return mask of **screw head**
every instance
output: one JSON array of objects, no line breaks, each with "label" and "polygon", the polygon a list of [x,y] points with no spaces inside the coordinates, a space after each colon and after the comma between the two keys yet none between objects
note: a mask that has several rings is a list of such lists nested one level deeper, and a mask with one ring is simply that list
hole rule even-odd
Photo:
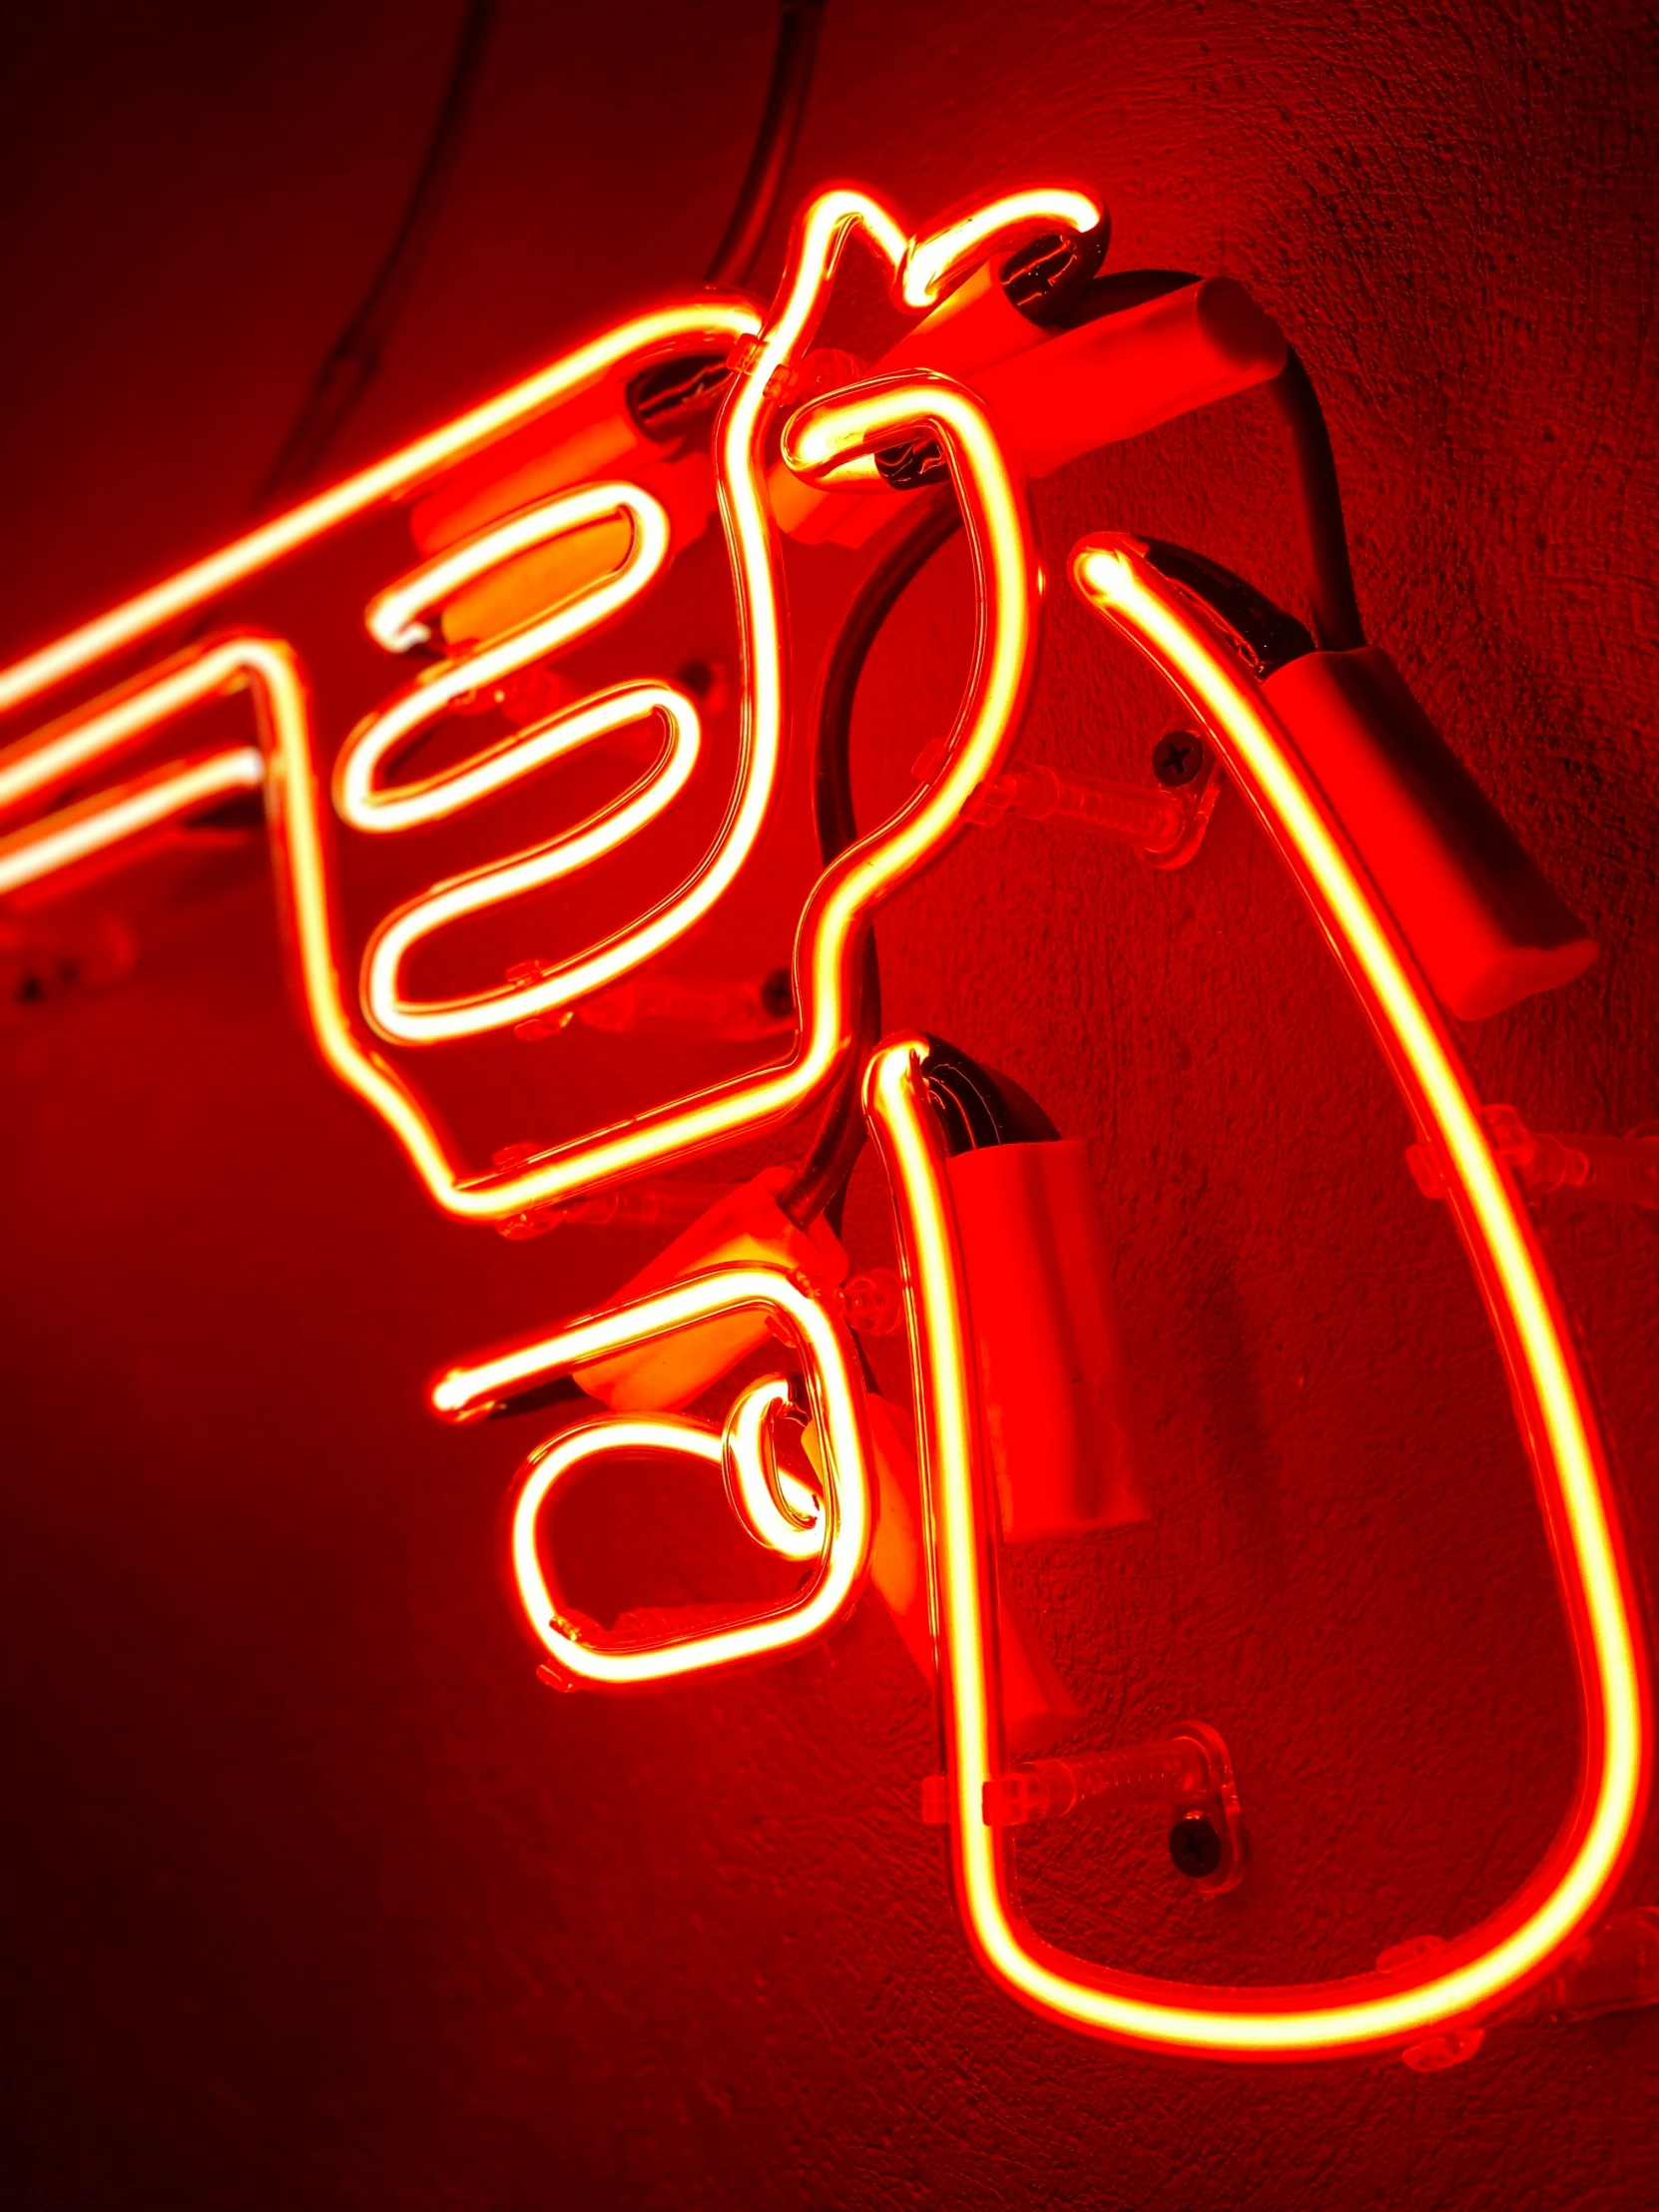
[{"label": "screw head", "polygon": [[1179,730],[1167,733],[1155,746],[1152,757],[1152,770],[1156,781],[1165,788],[1176,789],[1193,782],[1203,769],[1206,754],[1203,740],[1193,733]]},{"label": "screw head", "polygon": [[790,968],[779,968],[769,972],[760,982],[759,995],[763,1010],[770,1016],[781,1020],[790,1016],[794,1013],[793,977]]},{"label": "screw head", "polygon": [[675,680],[694,700],[705,714],[712,717],[723,712],[730,702],[731,690],[729,671],[723,662],[697,656],[681,664],[675,673]]},{"label": "screw head", "polygon": [[1214,1874],[1220,1866],[1222,1855],[1222,1840],[1207,1815],[1195,1812],[1183,1816],[1170,1832],[1169,1845],[1172,1859],[1179,1872],[1190,1879],[1201,1879]]}]

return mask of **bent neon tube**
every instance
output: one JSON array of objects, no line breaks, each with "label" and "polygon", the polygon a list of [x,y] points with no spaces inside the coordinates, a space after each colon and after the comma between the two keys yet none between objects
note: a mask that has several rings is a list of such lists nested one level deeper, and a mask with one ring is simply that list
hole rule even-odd
[{"label": "bent neon tube", "polygon": [[[819,882],[798,934],[795,985],[804,1024],[787,1062],[522,1162],[507,1174],[473,1178],[456,1162],[409,1086],[354,1037],[335,985],[325,846],[308,811],[303,830],[316,891],[304,929],[307,1009],[325,1061],[391,1127],[436,1205],[457,1219],[492,1222],[614,1184],[788,1120],[821,1092],[850,1045],[851,956],[870,908],[923,864],[954,830],[972,790],[998,767],[1030,674],[1038,582],[1023,508],[983,408],[945,378],[885,378],[867,394],[807,409],[800,423],[807,445],[846,462],[908,428],[937,436],[963,507],[978,579],[978,641],[969,690],[941,771],[884,829],[849,849]],[[776,538],[764,491],[765,446],[789,369],[810,340],[846,239],[861,234],[885,265],[895,295],[912,242],[891,212],[869,195],[836,187],[809,204],[798,224],[778,305],[747,343],[717,430],[717,470],[745,659],[740,770],[718,845],[730,875],[753,846],[776,784],[785,714]],[[636,353],[754,318],[717,300],[628,323],[470,416],[82,630],[0,678],[0,705],[33,695],[423,475]],[[0,761],[14,796],[41,790],[75,750],[79,768],[101,752],[89,724],[112,746],[137,742],[130,693],[146,732],[163,721],[149,678],[55,726],[53,746],[27,740]],[[297,656],[267,641],[266,687],[280,725],[303,723],[303,687]],[[125,732],[103,718],[127,699]]]},{"label": "bent neon tube", "polygon": [[1483,1133],[1474,1096],[1387,914],[1263,695],[1197,613],[1143,560],[1137,540],[1104,537],[1079,546],[1071,570],[1080,595],[1141,648],[1210,733],[1291,865],[1370,1017],[1426,1145],[1444,1175],[1512,1382],[1553,1548],[1578,1671],[1586,1738],[1578,1786],[1561,1831],[1541,1867],[1499,1913],[1429,1955],[1424,1969],[1289,1987],[1210,1989],[1113,1971],[1037,1938],[1018,1911],[1005,1844],[982,1820],[983,1789],[1005,1766],[991,1681],[992,1520],[975,1421],[969,1327],[942,1144],[922,1087],[923,1041],[902,1039],[881,1048],[866,1077],[866,1103],[895,1197],[922,1410],[921,1431],[933,1514],[956,1885],[969,1937],[986,1971],[1014,1996],[1054,2021],[1137,2047],[1248,2061],[1336,2056],[1395,2047],[1495,2014],[1545,1974],[1604,1909],[1627,1859],[1644,1800],[1650,1752],[1647,1688],[1600,1440],[1550,1283],[1525,1216]]},{"label": "bent neon tube", "polygon": [[519,748],[539,765],[567,757],[582,746],[653,716],[665,727],[665,744],[656,761],[615,800],[578,826],[529,852],[438,884],[388,917],[373,934],[363,960],[361,998],[371,1026],[390,1040],[423,1045],[484,1034],[559,1008],[601,990],[686,933],[720,894],[704,872],[642,919],[579,958],[546,967],[540,980],[439,1002],[411,1002],[400,995],[399,969],[413,947],[450,922],[565,879],[613,851],[662,815],[685,788],[699,757],[700,725],[694,704],[672,685],[640,683],[620,687],[536,725]]},{"label": "bent neon tube", "polygon": [[1011,194],[983,206],[913,247],[904,259],[900,290],[903,303],[913,310],[925,310],[936,304],[948,278],[976,259],[995,237],[1012,229],[1045,226],[1083,233],[1097,228],[1103,214],[1099,203],[1081,192],[1064,188],[1038,187]]},{"label": "bent neon tube", "polygon": [[536,1533],[541,1508],[567,1474],[593,1457],[649,1450],[686,1452],[720,1472],[726,1448],[719,1430],[681,1416],[634,1414],[597,1419],[555,1438],[526,1461],[512,1528],[513,1571],[528,1623],[561,1672],[589,1685],[617,1688],[649,1685],[777,1655],[818,1638],[842,1617],[861,1591],[871,1537],[871,1460],[855,1359],[843,1326],[792,1276],[775,1268],[752,1266],[714,1269],[647,1298],[583,1320],[508,1353],[446,1372],[430,1389],[432,1407],[450,1419],[472,1418],[517,1389],[722,1315],[758,1308],[783,1325],[803,1355],[807,1391],[826,1451],[821,1525],[810,1553],[822,1563],[801,1594],[782,1609],[669,1642],[628,1650],[597,1646],[563,1611],[541,1568]]},{"label": "bent neon tube", "polygon": [[[481,1204],[457,1183],[457,1170],[432,1119],[401,1075],[358,1041],[343,1000],[337,972],[332,871],[313,766],[307,695],[298,656],[285,641],[248,632],[215,640],[184,654],[41,735],[37,748],[56,760],[71,752],[83,766],[123,751],[180,714],[245,690],[254,702],[266,777],[268,825],[280,904],[288,921],[300,994],[315,1047],[331,1073],[385,1121],[429,1191],[449,1194],[451,1211],[489,1221],[514,1210],[510,1203]],[[34,829],[50,834],[51,818]]]},{"label": "bent neon tube", "polygon": [[[420,619],[506,562],[591,522],[627,515],[632,545],[620,568],[568,604],[583,605],[594,588],[609,590],[626,582],[628,587],[603,610],[607,614],[633,598],[659,572],[669,549],[669,520],[661,502],[642,488],[618,481],[587,484],[539,500],[462,538],[373,597],[364,612],[364,627],[387,653],[400,654],[436,640],[435,625]],[[542,640],[539,652],[546,655],[602,618],[590,612],[574,631],[557,628],[543,639],[540,620],[530,625]]]},{"label": "bent neon tube", "polygon": [[[638,314],[561,356],[526,379],[91,621],[0,672],[0,715],[56,687],[284,559],[331,531],[410,490],[528,419],[548,411],[630,359],[711,340],[733,342],[749,337],[760,327],[760,311],[745,297],[717,293]],[[24,794],[0,772],[0,810]]]},{"label": "bent neon tube", "polygon": [[646,683],[621,686],[553,716],[455,769],[415,784],[386,789],[376,780],[383,767],[462,700],[567,647],[626,608],[662,570],[670,548],[669,517],[651,494],[623,483],[601,483],[562,493],[471,535],[377,595],[365,613],[369,633],[392,650],[406,650],[431,636],[420,614],[517,555],[601,520],[623,517],[632,525],[630,547],[620,566],[545,614],[482,647],[446,658],[357,726],[340,754],[333,779],[336,810],[355,829],[386,833],[443,820],[604,736],[655,714],[666,728],[666,747],[647,774],[584,824],[530,851],[446,881],[402,907],[375,931],[363,963],[362,1004],[372,1026],[392,1042],[428,1044],[489,1033],[559,1009],[612,983],[684,935],[719,900],[743,856],[716,846],[680,890],[585,956],[547,967],[539,979],[447,1001],[416,1003],[402,997],[398,974],[412,948],[450,922],[545,887],[596,862],[655,821],[685,788],[698,759],[701,732],[696,707],[677,687]]},{"label": "bent neon tube", "polygon": [[336,811],[352,828],[371,833],[393,832],[438,822],[518,781],[558,753],[535,748],[536,730],[519,735],[441,775],[390,789],[378,783],[379,772],[467,696],[488,691],[505,678],[566,648],[631,603],[659,574],[669,554],[669,518],[656,498],[630,485],[605,483],[563,493],[477,533],[377,594],[365,613],[365,627],[390,650],[406,651],[430,634],[417,615],[531,547],[546,544],[596,521],[625,516],[632,528],[631,546],[619,568],[597,579],[548,613],[483,646],[453,655],[423,669],[414,682],[356,725],[341,751],[332,780]]},{"label": "bent neon tube", "polygon": [[723,1456],[728,1492],[737,1518],[756,1542],[794,1560],[817,1558],[825,1540],[821,1500],[806,1484],[778,1465],[771,1438],[773,1419],[790,1405],[790,1384],[775,1379],[752,1386],[731,1409],[724,1433]]},{"label": "bent neon tube", "polygon": [[[789,1061],[526,1164],[509,1181],[432,1194],[451,1212],[491,1219],[611,1183],[777,1125],[811,1102],[849,1048],[852,956],[870,908],[928,860],[955,829],[974,790],[1000,766],[1030,677],[1038,584],[1024,509],[983,408],[949,380],[920,374],[884,379],[809,407],[795,421],[805,465],[833,465],[890,440],[896,428],[922,427],[938,438],[961,501],[977,573],[979,642],[968,693],[940,771],[890,822],[846,851],[817,883],[798,932],[794,977],[803,1026]],[[857,228],[897,272],[906,248],[897,221],[864,194],[833,190],[810,205],[798,229],[780,307],[753,345],[717,431],[722,506],[737,586],[745,665],[744,768],[733,800],[732,849],[753,843],[777,770],[785,710],[775,540],[765,501],[762,463],[776,380],[810,335],[844,239]]]},{"label": "bent neon tube", "polygon": [[0,897],[67,869],[172,821],[203,811],[238,794],[262,788],[266,766],[259,750],[240,748],[179,762],[59,811],[0,839]]},{"label": "bent neon tube", "polygon": [[[14,749],[13,761],[41,752],[52,775],[81,771],[211,697],[249,685],[255,692],[280,803],[273,844],[293,920],[304,1002],[317,1049],[333,1073],[386,1121],[433,1200],[455,1218],[488,1223],[630,1178],[692,1149],[708,1149],[789,1117],[822,1086],[848,1045],[852,957],[864,917],[876,901],[921,866],[953,831],[975,790],[1000,767],[1031,672],[1037,578],[1024,512],[983,409],[946,378],[915,376],[884,379],[866,393],[805,409],[791,426],[804,457],[835,458],[883,442],[894,424],[925,423],[939,439],[961,497],[979,581],[977,645],[969,691],[940,769],[887,826],[850,847],[817,884],[798,933],[797,989],[807,1022],[791,1062],[486,1180],[468,1180],[409,1084],[356,1038],[338,987],[330,862],[316,802],[303,674],[290,646],[252,634],[219,642],[169,664]],[[769,745],[776,763],[779,708],[776,597],[767,599],[772,686],[754,688],[771,716]],[[750,482],[758,527],[758,467]]]},{"label": "bent neon tube", "polygon": [[[418,922],[414,912],[398,916],[372,949],[365,973],[370,1017],[385,1035],[428,1042],[535,1017],[612,981],[688,928],[719,901],[749,857],[770,809],[779,769],[786,710],[775,534],[765,499],[761,455],[778,402],[777,378],[799,354],[818,318],[841,248],[855,227],[869,235],[896,277],[912,243],[888,211],[863,194],[831,190],[810,206],[800,227],[781,302],[754,339],[720,419],[716,441],[721,504],[736,588],[745,673],[738,776],[726,815],[703,869],[672,899],[585,960],[531,985],[464,1006],[411,1010],[395,1000],[395,970]],[[824,1037],[814,1036],[780,1080],[739,1086],[719,1104],[700,1100],[643,1121],[609,1147],[596,1146],[567,1182],[551,1160],[539,1169],[542,1203],[638,1172],[672,1156],[728,1141],[737,1129],[769,1125],[799,1108],[822,1082],[844,1043],[845,1023],[830,1007]],[[352,760],[340,781],[340,805],[347,814],[371,770]],[[474,876],[468,887],[446,886],[440,901],[445,919],[482,883]],[[500,896],[515,895],[504,872],[491,877]],[[408,608],[400,602],[389,619],[395,628],[406,624]],[[378,742],[366,728],[357,741],[366,749]]]}]

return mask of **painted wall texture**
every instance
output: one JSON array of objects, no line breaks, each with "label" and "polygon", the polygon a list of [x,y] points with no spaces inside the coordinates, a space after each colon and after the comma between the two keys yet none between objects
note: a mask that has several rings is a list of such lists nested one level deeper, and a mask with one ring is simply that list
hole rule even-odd
[{"label": "painted wall texture", "polygon": [[[383,1135],[316,1067],[286,1004],[258,853],[133,879],[140,963],[123,987],[4,1021],[4,1685],[7,2201],[18,2206],[584,2212],[590,2207],[1632,2207],[1659,2201],[1659,2015],[1498,2034],[1460,2070],[1177,2071],[1053,2033],[1001,2001],[968,1961],[916,1794],[935,1757],[927,1698],[878,1604],[809,1656],[741,1680],[622,1704],[546,1693],[496,1580],[499,1509],[527,1424],[445,1432],[421,1412],[421,1383],[440,1361],[603,1298],[650,1255],[647,1235],[574,1228],[522,1247],[438,1221]],[[1008,1071],[1091,1149],[1113,1253],[1150,1518],[1010,1562],[1101,1745],[1202,1716],[1231,1740],[1253,1841],[1247,1885],[1213,1906],[1183,1891],[1154,1822],[1072,1822],[1022,1855],[1038,1928],[1127,1964],[1222,1981],[1347,1973],[1404,1937],[1467,1926],[1535,1862],[1563,1808],[1576,1748],[1568,1658],[1503,1382],[1450,1227],[1404,1173],[1406,1123],[1357,1013],[1262,836],[1226,794],[1204,853],[1170,876],[1062,827],[971,832],[879,924],[887,1009]],[[1286,324],[1328,403],[1367,622],[1604,946],[1582,982],[1460,1035],[1481,1086],[1541,1127],[1617,1130],[1659,1112],[1659,752],[1655,745],[1654,20],[1634,5],[1199,0],[1035,8],[832,0],[794,182],[866,178],[921,218],[983,188],[1058,171],[1099,185],[1115,218],[1114,260],[1235,275]],[[394,221],[449,65],[453,4],[65,5],[14,9],[4,104],[7,656],[233,531]],[[548,354],[576,322],[701,274],[736,192],[771,58],[769,6],[507,2],[442,220],[341,461],[365,458]],[[1246,398],[1064,470],[1036,495],[1050,574],[1085,529],[1126,524],[1197,546],[1299,605],[1285,465],[1267,402]],[[1542,1217],[1609,1426],[1636,1558],[1659,1562],[1656,1219],[1566,1201]],[[870,663],[854,738],[860,809],[873,822],[952,713],[963,677],[968,585],[958,546],[907,595]],[[568,1553],[593,1610],[718,1593],[738,1554],[721,1507],[642,1478],[578,1500]],[[1138,777],[1169,712],[1154,683],[1056,588],[1022,758]],[[807,851],[799,765],[771,859],[682,966],[757,973],[784,960]],[[535,1137],[642,1080],[638,1043],[593,1039],[570,1062],[524,1056],[511,1093]],[[652,660],[729,651],[717,570],[688,568]],[[797,635],[807,677],[858,565],[830,552],[798,564]],[[856,1260],[889,1257],[884,1201],[866,1161],[847,1218]],[[852,290],[830,336],[874,347],[879,302]],[[1629,1897],[1659,1899],[1651,1837]],[[676,1080],[731,1064],[688,1045]]]}]

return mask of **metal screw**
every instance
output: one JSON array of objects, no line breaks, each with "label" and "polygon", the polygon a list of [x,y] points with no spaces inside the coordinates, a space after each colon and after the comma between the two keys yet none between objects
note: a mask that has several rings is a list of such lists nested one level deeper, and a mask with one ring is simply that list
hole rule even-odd
[{"label": "metal screw", "polygon": [[1189,784],[1199,776],[1205,761],[1204,742],[1193,733],[1178,730],[1167,733],[1155,746],[1152,757],[1152,768],[1155,779],[1163,788],[1174,789]]},{"label": "metal screw", "polygon": [[726,664],[718,660],[696,657],[686,661],[675,671],[675,681],[692,696],[705,714],[712,717],[721,714],[731,701],[730,675]]},{"label": "metal screw", "polygon": [[1209,1819],[1203,1813],[1190,1813],[1182,1817],[1170,1832],[1169,1847],[1176,1869],[1190,1879],[1202,1879],[1215,1873],[1220,1866],[1222,1855],[1222,1841]]}]

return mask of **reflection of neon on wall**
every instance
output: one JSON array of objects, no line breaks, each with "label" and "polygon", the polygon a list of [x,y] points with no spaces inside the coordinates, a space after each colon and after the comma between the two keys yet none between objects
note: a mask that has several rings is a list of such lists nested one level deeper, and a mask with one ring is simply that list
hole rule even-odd
[{"label": "reflection of neon on wall", "polygon": [[[836,187],[807,205],[772,309],[716,294],[623,322],[507,392],[0,674],[0,713],[76,680],[357,517],[422,488],[572,397],[701,345],[734,351],[713,454],[743,657],[738,761],[720,830],[692,873],[645,915],[582,953],[475,996],[421,1002],[403,994],[403,962],[439,928],[589,869],[661,818],[700,763],[700,716],[683,690],[652,678],[612,686],[427,779],[387,782],[416,741],[465,699],[564,650],[638,601],[677,550],[664,501],[623,480],[567,486],[470,531],[369,601],[369,634],[388,652],[437,647],[446,602],[573,532],[625,521],[628,545],[611,567],[502,635],[456,642],[354,728],[337,760],[334,805],[350,831],[391,834],[455,817],[631,724],[658,726],[658,757],[615,801],[554,839],[428,886],[379,923],[361,964],[361,1022],[343,994],[332,853],[317,785],[305,672],[291,643],[247,629],[208,639],[69,712],[0,755],[0,819],[26,817],[0,840],[0,893],[34,886],[263,784],[276,872],[311,1033],[326,1066],[388,1125],[435,1204],[458,1220],[502,1224],[782,1126],[844,1077],[855,1049],[856,961],[872,910],[940,850],[1005,759],[1031,676],[1040,578],[1016,462],[969,374],[907,363],[802,400],[797,378],[849,242],[873,253],[897,306],[919,314],[1011,228],[1097,229],[1102,211],[1084,195],[1058,188],[1005,196],[918,240],[872,195]],[[1150,658],[1221,753],[1298,878],[1369,1013],[1468,1247],[1513,1383],[1552,1539],[1583,1692],[1586,1751],[1577,1796],[1551,1855],[1509,1906],[1413,1970],[1304,1988],[1205,1991],[1094,1967],[1032,1936],[1014,1903],[1006,1834],[986,1821],[987,1789],[1008,1773],[995,1676],[994,1526],[976,1429],[971,1327],[950,1190],[916,1039],[889,1041],[868,1064],[863,1092],[900,1221],[926,1490],[955,1878],[970,1941],[994,1978],[1051,2019],[1130,2044],[1225,2058],[1285,2058],[1373,2050],[1493,2014],[1552,1967],[1607,1902],[1640,1815],[1649,1753],[1646,1688],[1599,1440],[1544,1265],[1420,976],[1351,835],[1321,797],[1268,693],[1135,539],[1086,539],[1070,571],[1079,595]],[[977,631],[965,701],[919,788],[891,819],[830,859],[805,903],[794,954],[797,1031],[784,1060],[478,1177],[458,1158],[413,1082],[363,1031],[396,1048],[476,1037],[564,1009],[630,974],[722,902],[752,855],[774,803],[790,716],[772,456],[804,499],[868,486],[907,448],[948,477],[974,562]],[[532,1453],[520,1474],[511,1555],[526,1618],[564,1686],[629,1687],[700,1674],[799,1648],[843,1617],[863,1586],[879,1492],[864,1385],[834,1297],[782,1265],[746,1260],[702,1271],[441,1378],[432,1403],[457,1420],[659,1338],[729,1316],[765,1314],[802,1363],[805,1406],[778,1375],[748,1383],[722,1425],[651,1407],[579,1419]],[[548,1507],[578,1468],[638,1452],[673,1457],[726,1492],[749,1534],[803,1572],[795,1596],[767,1611],[607,1638],[571,1611],[549,1566]],[[37,811],[207,704],[246,691],[260,744],[192,754],[44,814]],[[778,1433],[788,1418],[809,1419],[816,1487],[780,1464]],[[1188,324],[1135,309],[1136,344]],[[1271,372],[1260,343],[1230,389]]]}]

